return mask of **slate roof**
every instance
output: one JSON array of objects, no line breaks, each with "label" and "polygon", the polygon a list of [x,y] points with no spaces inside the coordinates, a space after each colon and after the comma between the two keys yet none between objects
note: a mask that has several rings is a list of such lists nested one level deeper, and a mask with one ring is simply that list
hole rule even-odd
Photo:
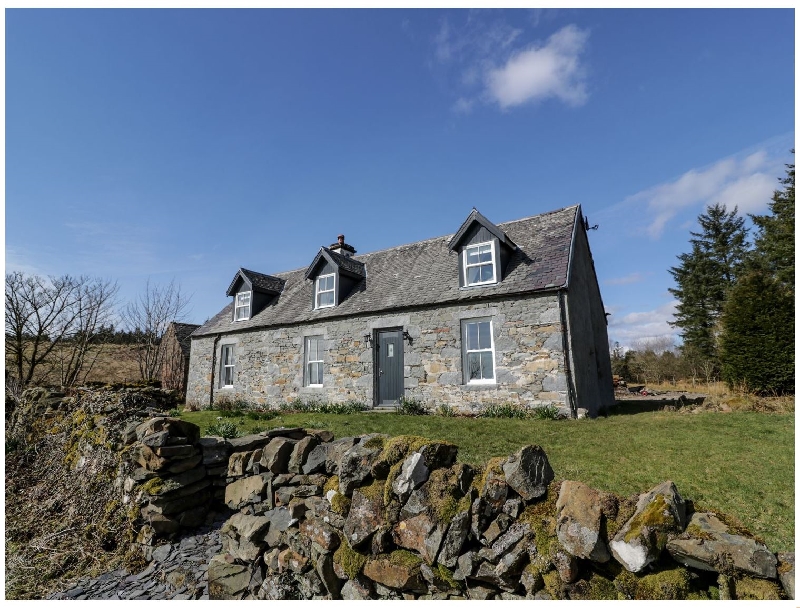
[{"label": "slate roof", "polygon": [[574,206],[498,225],[518,247],[511,257],[502,281],[494,285],[459,289],[458,270],[458,253],[447,248],[453,234],[356,256],[344,259],[358,262],[366,266],[367,275],[338,306],[313,310],[313,282],[305,278],[306,268],[275,274],[286,283],[282,293],[261,311],[247,321],[232,322],[232,302],[195,332],[193,336],[233,332],[251,328],[279,326],[401,309],[409,307],[480,300],[489,297],[551,290],[566,286],[573,231],[581,207]]},{"label": "slate roof", "polygon": [[241,267],[234,277],[226,293],[229,296],[233,295],[233,290],[239,277],[245,277],[250,283],[254,289],[273,294],[278,294],[282,291],[285,281],[284,279],[277,277],[260,273],[242,268]]},{"label": "slate roof", "polygon": [[190,347],[191,342],[190,339],[191,334],[201,326],[197,324],[192,324],[173,322],[174,330],[176,338],[179,344],[184,357],[189,357]]},{"label": "slate roof", "polygon": [[453,250],[457,248],[471,226],[476,222],[483,226],[499,240],[499,241],[513,250],[516,246],[501,229],[480,213],[477,209],[473,208],[472,212],[463,223],[457,232],[452,237],[448,244],[449,249]]},{"label": "slate roof", "polygon": [[364,263],[353,258],[340,254],[325,247],[321,247],[315,258],[309,266],[305,274],[305,278],[311,278],[315,269],[321,258],[326,257],[334,264],[347,272],[357,276],[366,277],[366,272]]}]

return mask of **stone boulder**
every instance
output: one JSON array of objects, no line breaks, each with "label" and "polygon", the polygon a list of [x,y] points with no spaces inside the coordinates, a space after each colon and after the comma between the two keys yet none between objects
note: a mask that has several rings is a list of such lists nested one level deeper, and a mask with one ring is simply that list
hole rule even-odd
[{"label": "stone boulder", "polygon": [[342,454],[338,465],[339,477],[339,491],[346,496],[350,496],[355,488],[359,486],[366,479],[370,476],[373,462],[377,458],[381,451],[381,446],[372,446],[367,440],[357,444]]},{"label": "stone boulder", "polygon": [[239,509],[248,504],[260,502],[271,490],[271,482],[272,476],[268,473],[264,473],[259,475],[242,478],[226,486],[225,491],[225,502],[228,507],[232,509]]},{"label": "stone boulder", "polygon": [[287,465],[295,444],[293,440],[282,437],[275,437],[263,450],[260,465],[263,470],[267,470],[276,475],[287,472]]},{"label": "stone boulder", "polygon": [[583,483],[571,481],[565,481],[561,485],[556,507],[557,525],[557,536],[562,546],[573,556],[597,562],[604,563],[611,558],[605,542],[601,535],[601,521],[603,515],[599,493]]},{"label": "stone boulder", "polygon": [[392,488],[395,494],[400,498],[401,502],[405,502],[412,492],[428,480],[429,473],[429,469],[426,463],[425,458],[422,453],[416,452],[406,458],[403,462],[399,473],[392,484]]},{"label": "stone boulder", "polygon": [[692,568],[728,574],[734,571],[759,577],[773,579],[777,578],[777,558],[766,546],[753,539],[738,535],[730,534],[728,526],[712,513],[696,512],[692,516],[682,537],[671,539],[666,546],[669,553],[676,561]]},{"label": "stone boulder", "polygon": [[135,431],[137,440],[142,441],[147,436],[162,432],[166,432],[169,437],[181,437],[185,438],[185,443],[191,445],[195,444],[198,440],[200,436],[200,428],[195,424],[173,417],[154,417],[138,425]]},{"label": "stone boulder", "polygon": [[415,517],[398,522],[393,528],[392,538],[398,546],[413,550],[420,554],[425,562],[432,565],[435,561],[444,537],[445,528],[435,523],[427,513],[423,512]]},{"label": "stone boulder", "polygon": [[386,557],[379,557],[368,560],[364,567],[364,575],[370,579],[387,587],[400,590],[422,593],[428,591],[420,572],[421,561],[410,553],[402,551],[397,551]]},{"label": "stone boulder", "polygon": [[469,511],[463,511],[454,516],[450,523],[442,543],[438,561],[447,568],[454,568],[468,535],[470,527],[470,515]]},{"label": "stone boulder", "polygon": [[795,598],[795,559],[794,552],[785,552],[777,554],[779,579],[788,598],[794,600]]},{"label": "stone boulder", "polygon": [[224,464],[227,466],[228,459],[231,452],[231,447],[228,441],[224,438],[211,436],[213,437],[202,437],[197,442],[203,454],[203,464],[207,466],[218,466]]},{"label": "stone boulder", "polygon": [[367,492],[357,488],[353,493],[351,506],[343,528],[344,535],[351,547],[356,548],[366,545],[372,536],[383,524],[384,516],[382,492]]},{"label": "stone boulder", "polygon": [[516,453],[508,457],[502,467],[506,483],[526,501],[534,500],[544,495],[550,482],[554,479],[554,474],[544,450],[540,446],[530,445],[524,447]]},{"label": "stone boulder", "polygon": [[686,526],[685,505],[672,481],[665,481],[639,497],[634,515],[625,524],[614,537],[610,544],[611,551],[615,559],[631,572],[640,572],[648,565],[656,561],[667,543],[668,535],[681,533]]},{"label": "stone boulder", "polygon": [[266,517],[249,515],[240,512],[235,514],[224,524],[220,530],[223,551],[242,561],[255,561],[264,547],[264,538],[270,526],[270,519]]},{"label": "stone boulder", "polygon": [[233,556],[222,554],[210,558],[207,571],[209,599],[240,600],[248,588],[251,578],[251,573],[247,567],[233,562]]},{"label": "stone boulder", "polygon": [[347,580],[341,588],[341,598],[348,601],[359,600],[368,600],[372,598],[373,592],[373,587],[369,580],[362,577],[357,577],[359,578]]},{"label": "stone boulder", "polygon": [[310,434],[296,443],[289,459],[287,467],[289,472],[299,473],[303,472],[302,468],[311,452],[320,442],[318,438]]}]

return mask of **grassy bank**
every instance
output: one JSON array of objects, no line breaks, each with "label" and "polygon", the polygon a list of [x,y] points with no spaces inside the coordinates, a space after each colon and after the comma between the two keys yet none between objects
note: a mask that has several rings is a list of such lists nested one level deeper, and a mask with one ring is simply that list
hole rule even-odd
[{"label": "grassy bank", "polygon": [[[481,465],[491,457],[508,455],[525,444],[540,444],[545,450],[558,478],[582,481],[594,487],[627,496],[644,491],[666,479],[672,479],[683,496],[709,508],[716,509],[737,517],[755,534],[763,538],[772,550],[794,550],[794,415],[747,412],[717,413],[686,413],[656,411],[611,416],[594,420],[524,420],[445,418],[434,416],[403,416],[392,414],[283,414],[271,420],[251,420],[244,417],[228,418],[244,432],[280,426],[299,426],[329,429],[338,437],[374,432],[392,435],[412,434],[450,441],[459,445],[459,461]],[[182,417],[199,425],[203,431],[217,420],[218,411],[184,412]]]}]

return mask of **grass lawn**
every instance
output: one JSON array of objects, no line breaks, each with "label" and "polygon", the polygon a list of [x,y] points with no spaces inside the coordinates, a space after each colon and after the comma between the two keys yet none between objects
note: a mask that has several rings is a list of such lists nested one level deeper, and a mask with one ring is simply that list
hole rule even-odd
[{"label": "grass lawn", "polygon": [[[735,516],[756,535],[764,539],[772,551],[794,550],[794,414],[768,414],[752,412],[712,413],[690,413],[651,411],[616,415],[594,420],[525,420],[452,418],[371,413],[350,415],[316,414],[283,414],[269,421],[256,421],[241,417],[224,419],[236,423],[244,433],[282,426],[297,426],[332,430],[336,437],[376,432],[392,435],[411,434],[449,441],[459,446],[459,461],[481,466],[491,457],[509,455],[525,444],[539,444],[545,449],[557,478],[582,481],[595,488],[627,496],[645,491],[666,479],[674,481],[681,495],[703,506]],[[218,411],[182,412],[181,417],[200,426],[202,431],[217,420]]]}]

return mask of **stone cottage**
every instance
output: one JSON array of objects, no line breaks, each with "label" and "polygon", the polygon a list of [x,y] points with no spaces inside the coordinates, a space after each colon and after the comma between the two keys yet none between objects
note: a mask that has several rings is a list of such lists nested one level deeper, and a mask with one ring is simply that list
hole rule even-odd
[{"label": "stone cottage", "polygon": [[340,235],[336,244],[320,248],[307,268],[270,275],[239,268],[226,291],[232,302],[192,334],[187,401],[203,407],[226,398],[268,405],[291,400],[339,402],[355,400],[376,408],[395,406],[401,397],[418,399],[430,406],[446,402],[457,409],[479,410],[490,404],[511,403],[531,407],[557,404],[575,416],[579,407],[593,415],[614,402],[607,336],[607,322],[587,237],[587,223],[578,205],[497,225],[474,209],[454,234],[361,255]]}]

